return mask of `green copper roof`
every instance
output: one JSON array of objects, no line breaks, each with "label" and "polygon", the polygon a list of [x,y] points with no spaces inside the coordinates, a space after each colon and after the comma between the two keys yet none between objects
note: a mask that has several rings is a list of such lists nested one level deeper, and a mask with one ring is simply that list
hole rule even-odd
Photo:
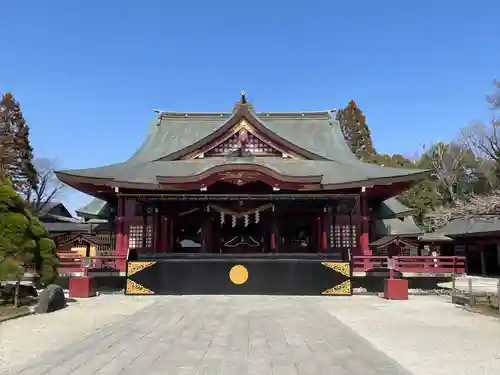
[{"label": "green copper roof", "polygon": [[500,220],[496,217],[486,217],[484,218],[456,219],[450,222],[446,226],[433,233],[438,233],[446,236],[453,237],[462,236],[473,235],[477,236],[481,234],[485,234],[495,232],[500,232]]},{"label": "green copper roof", "polygon": [[422,242],[449,242],[454,241],[452,238],[445,235],[439,232],[432,232],[430,233],[425,233],[421,236],[419,236],[418,240]]},{"label": "green copper roof", "polygon": [[322,184],[339,184],[357,182],[364,182],[368,183],[372,180],[402,176],[409,176],[426,172],[421,170],[398,168],[382,167],[372,164],[363,163],[356,160],[342,163],[333,161],[313,160],[295,160],[276,157],[260,157],[250,158],[246,157],[229,159],[222,157],[211,157],[209,158],[188,160],[133,163],[126,162],[97,168],[63,171],[64,174],[101,178],[112,178],[118,181],[123,181],[141,183],[156,183],[156,176],[168,176],[177,177],[197,175],[209,169],[222,164],[228,165],[251,164],[263,166],[283,175],[296,176],[319,175],[323,176]]},{"label": "green copper roof", "polygon": [[130,163],[142,163],[156,160],[179,151],[208,136],[217,130],[229,117],[230,115],[218,116],[212,115],[162,119],[157,122],[153,122],[150,126],[149,133],[141,146],[128,161]]},{"label": "green copper roof", "polygon": [[423,230],[417,226],[414,221],[413,217],[409,216],[402,219],[398,218],[377,220],[375,222],[375,229],[377,236],[383,236],[394,235],[410,237],[417,236],[423,234]]},{"label": "green copper roof", "polygon": [[271,116],[258,115],[259,119],[263,122],[266,127],[281,137],[298,146],[310,152],[331,160],[341,162],[358,161],[357,157],[352,153],[341,131],[340,123],[332,117],[331,112],[325,112],[322,117],[309,118],[305,115],[297,114],[296,117],[275,115]]},{"label": "green copper roof", "polygon": [[[274,133],[305,150],[324,158],[337,161],[353,161],[357,160],[350,150],[343,137],[339,122],[333,118],[330,111],[301,113],[254,113],[255,117],[267,128]],[[164,113],[158,122],[151,124],[148,136],[141,146],[128,162],[139,163],[158,160],[181,150],[205,138],[224,125],[231,115],[227,113],[220,114],[208,113],[187,113],[183,115],[179,113]]]},{"label": "green copper roof", "polygon": [[316,156],[317,160],[299,160],[277,157],[259,157],[227,158],[213,157],[190,160],[167,161],[168,157],[202,140],[216,131],[229,121],[232,115],[228,113],[217,114],[211,113],[161,113],[158,121],[151,123],[149,133],[142,145],[128,161],[103,167],[75,170],[59,171],[67,175],[113,179],[117,181],[143,183],[156,183],[156,176],[182,177],[195,175],[219,165],[255,164],[263,166],[283,175],[298,176],[323,175],[322,184],[338,184],[357,183],[361,186],[365,182],[394,177],[408,177],[408,180],[417,180],[426,172],[422,170],[384,167],[361,162],[350,150],[342,134],[339,122],[334,119],[330,110],[321,112],[289,113],[260,113],[248,112],[263,126],[275,135]]},{"label": "green copper roof", "polygon": [[374,217],[382,219],[400,218],[413,215],[415,212],[415,210],[403,204],[395,197],[386,200],[382,202],[374,211]]},{"label": "green copper roof", "polygon": [[102,200],[98,199],[93,199],[86,205],[76,210],[76,214],[81,217],[88,218],[95,218],[99,217],[104,218],[109,216],[109,208],[106,202]]}]

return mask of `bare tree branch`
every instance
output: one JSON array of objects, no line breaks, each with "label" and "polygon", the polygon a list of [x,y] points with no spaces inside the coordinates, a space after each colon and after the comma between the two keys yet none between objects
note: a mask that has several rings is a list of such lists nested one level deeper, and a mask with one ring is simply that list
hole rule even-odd
[{"label": "bare tree branch", "polygon": [[462,183],[468,183],[469,176],[470,174],[467,167],[466,158],[470,155],[469,150],[458,144],[451,143],[451,144],[438,143],[427,152],[429,159],[433,177],[437,179],[441,190],[437,192],[443,199],[453,203],[459,201],[459,194]]},{"label": "bare tree branch", "polygon": [[500,109],[500,81],[496,80],[495,79],[493,84],[494,84],[496,88],[495,92],[487,97],[488,102],[494,110],[496,109]]},{"label": "bare tree branch", "polygon": [[48,159],[36,159],[35,164],[38,176],[38,184],[30,190],[25,198],[29,203],[33,211],[38,214],[49,204],[57,198],[62,192],[67,187],[57,179],[54,173],[55,168],[54,166],[54,162]]},{"label": "bare tree branch", "polygon": [[458,201],[454,205],[446,207],[442,207],[429,214],[423,221],[430,230],[435,230],[441,228],[454,219],[469,219],[473,218],[487,221],[492,220],[497,220],[500,216],[500,190],[497,190],[488,195],[474,196],[468,202]]}]

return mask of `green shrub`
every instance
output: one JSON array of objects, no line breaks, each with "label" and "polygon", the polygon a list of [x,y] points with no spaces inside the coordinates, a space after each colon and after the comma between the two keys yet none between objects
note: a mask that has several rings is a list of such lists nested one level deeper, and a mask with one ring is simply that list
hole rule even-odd
[{"label": "green shrub", "polygon": [[57,275],[57,268],[59,264],[54,243],[38,218],[32,215],[24,202],[14,190],[10,182],[0,178],[0,279],[20,279],[24,273],[27,267],[33,267],[40,275],[44,283],[51,283]]}]

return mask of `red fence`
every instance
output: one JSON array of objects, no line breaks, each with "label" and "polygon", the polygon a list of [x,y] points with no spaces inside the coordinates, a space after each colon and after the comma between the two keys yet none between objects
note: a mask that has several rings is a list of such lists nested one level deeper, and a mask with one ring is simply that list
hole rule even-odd
[{"label": "red fence", "polygon": [[[461,256],[439,256],[435,257],[429,256],[393,256],[393,266],[395,271],[410,273],[465,273],[465,257]],[[353,256],[353,272],[365,272],[379,270],[388,268],[388,257],[380,256]]]},{"label": "red fence", "polygon": [[[392,258],[393,260],[393,266],[395,271],[410,273],[461,273],[465,272],[465,257],[457,256],[440,256],[436,257],[428,256],[396,256]],[[85,258],[78,254],[64,253],[59,255],[60,265],[59,272],[82,272],[86,269],[90,271],[103,270],[115,270],[115,260],[125,260],[125,257],[111,256],[94,256],[90,257],[87,264],[84,264]],[[384,256],[352,256],[353,272],[364,272],[380,270],[386,270],[388,267],[388,257]]]},{"label": "red fence", "polygon": [[[115,270],[115,260],[124,260],[127,258],[123,256],[94,256],[87,258],[83,257],[78,254],[58,254],[60,265],[59,272],[83,272],[87,270],[93,271],[94,270]],[[88,259],[88,263],[85,263],[85,259]]]}]

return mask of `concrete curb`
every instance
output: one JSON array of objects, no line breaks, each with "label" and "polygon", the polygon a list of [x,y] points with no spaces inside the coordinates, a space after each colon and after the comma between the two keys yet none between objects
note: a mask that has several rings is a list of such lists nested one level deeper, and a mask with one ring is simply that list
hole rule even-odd
[{"label": "concrete curb", "polygon": [[34,314],[36,312],[28,311],[24,311],[26,312],[21,312],[16,314],[5,317],[0,317],[0,324],[7,321],[23,317]]}]

